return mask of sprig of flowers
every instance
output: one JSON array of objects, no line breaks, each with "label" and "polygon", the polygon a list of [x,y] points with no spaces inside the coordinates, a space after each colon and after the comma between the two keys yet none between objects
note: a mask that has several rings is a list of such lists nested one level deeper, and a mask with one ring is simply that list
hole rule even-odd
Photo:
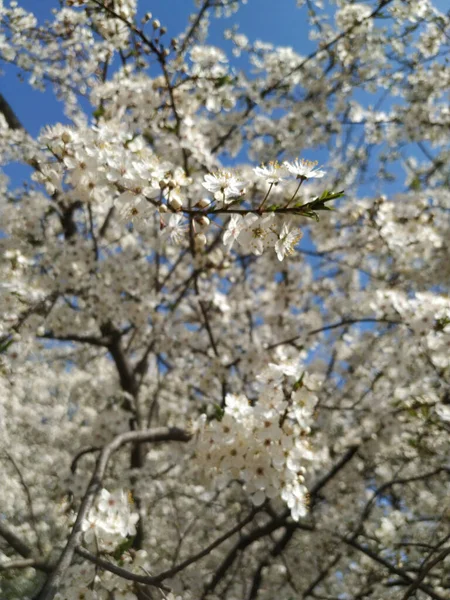
[{"label": "sprig of flowers", "polygon": [[136,535],[136,530],[135,526],[139,518],[139,513],[132,511],[132,505],[128,494],[122,490],[118,490],[112,493],[105,489],[102,489],[96,501],[94,507],[92,507],[82,525],[83,536],[86,544],[108,552],[113,552],[127,537]]},{"label": "sprig of flowers", "polygon": [[[308,439],[317,400],[314,390],[309,388],[306,382],[313,382],[305,373],[301,374],[298,366],[290,363],[269,364],[257,377],[261,387],[258,399],[252,404],[245,395],[227,394],[225,401],[225,407],[220,419],[208,421],[204,415],[199,423],[199,434],[196,452],[196,461],[210,475],[224,484],[232,479],[240,479],[255,505],[259,506],[268,498],[281,497],[288,506],[295,521],[307,514],[308,498],[304,475],[315,456]],[[283,392],[283,384],[289,378],[294,379],[293,392],[288,396]]]}]

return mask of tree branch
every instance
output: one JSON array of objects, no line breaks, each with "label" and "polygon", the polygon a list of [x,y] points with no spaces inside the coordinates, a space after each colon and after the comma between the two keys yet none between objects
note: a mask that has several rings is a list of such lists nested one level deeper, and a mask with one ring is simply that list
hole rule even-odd
[{"label": "tree branch", "polygon": [[379,564],[385,567],[390,572],[400,577],[409,583],[413,584],[431,597],[435,600],[446,600],[444,597],[437,593],[427,585],[423,584],[419,579],[415,579],[409,575],[406,571],[395,566],[368,548],[360,545],[355,539],[342,537],[340,538],[348,545],[358,550]]},{"label": "tree branch", "polygon": [[38,595],[35,600],[52,600],[57,592],[67,570],[71,564],[74,552],[79,543],[81,536],[82,524],[94,502],[96,496],[102,487],[102,483],[109,461],[114,453],[123,446],[130,443],[147,442],[159,442],[174,441],[187,442],[192,438],[186,431],[176,428],[168,428],[164,427],[148,430],[126,432],[118,436],[102,449],[86,492],[82,500],[75,523],[65,546],[51,575]]},{"label": "tree branch", "polygon": [[106,560],[99,558],[81,546],[76,548],[76,553],[106,570],[116,574],[126,579],[139,583],[161,587],[161,582],[168,578],[170,578],[207,555],[224,542],[238,532],[252,520],[257,512],[255,508],[246,518],[230,530],[221,536],[204,549],[171,568],[155,576],[142,576],[121,568]]},{"label": "tree branch", "polygon": [[4,96],[0,93],[0,112],[4,116],[9,128],[15,130],[24,130],[24,128],[11,106],[7,101]]},{"label": "tree branch", "polygon": [[0,536],[20,555],[25,558],[29,558],[33,553],[30,547],[26,544],[12,531],[0,520]]}]

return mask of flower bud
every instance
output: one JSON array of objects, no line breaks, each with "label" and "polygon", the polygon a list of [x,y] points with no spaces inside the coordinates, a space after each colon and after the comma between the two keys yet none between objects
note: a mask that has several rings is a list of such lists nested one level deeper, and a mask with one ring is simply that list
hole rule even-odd
[{"label": "flower bud", "polygon": [[180,200],[176,198],[173,198],[169,199],[169,204],[172,209],[176,211],[180,209],[182,206],[182,204]]},{"label": "flower bud", "polygon": [[159,207],[159,213],[163,214],[168,212],[168,209],[166,205],[165,204],[161,204]]},{"label": "flower bud", "polygon": [[194,238],[195,248],[199,250],[203,249],[205,247],[207,243],[207,239],[204,233],[197,233]]},{"label": "flower bud", "polygon": [[201,227],[208,227],[210,223],[210,219],[204,215],[197,218],[196,221]]},{"label": "flower bud", "polygon": [[200,208],[206,208],[210,206],[211,202],[210,200],[206,198],[202,198],[197,202],[196,206]]}]

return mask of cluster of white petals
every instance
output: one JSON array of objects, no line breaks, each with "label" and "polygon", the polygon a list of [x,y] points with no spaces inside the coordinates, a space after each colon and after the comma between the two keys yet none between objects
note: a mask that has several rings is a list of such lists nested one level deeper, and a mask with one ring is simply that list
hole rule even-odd
[{"label": "cluster of white petals", "polygon": [[86,544],[91,547],[100,549],[107,552],[112,552],[123,542],[130,536],[136,535],[136,524],[139,519],[139,513],[132,511],[133,505],[128,494],[122,490],[118,490],[112,493],[105,489],[102,489],[96,500],[95,504],[90,510],[82,525],[83,537]]},{"label": "cluster of white petals", "polygon": [[[0,61],[4,78],[0,98],[0,600],[270,600],[274,598],[400,600],[414,597],[447,600],[449,587],[450,325],[450,105],[450,16],[443,0],[346,0],[250,3],[235,17],[245,0],[202,0],[152,3],[141,0],[0,0]],[[268,25],[262,42],[239,27],[249,20]],[[293,38],[282,28],[292,14],[301,25]]]},{"label": "cluster of white petals", "polygon": [[277,256],[280,261],[287,255],[293,254],[296,245],[302,237],[301,231],[292,227],[290,223],[282,222],[280,231],[279,229],[279,223],[273,214],[262,217],[252,213],[247,213],[246,215],[236,214],[230,218],[223,236],[223,242],[229,251],[236,240],[244,252],[250,252],[256,255],[261,255],[266,249],[271,247],[275,249]]},{"label": "cluster of white petals", "polygon": [[[314,418],[314,409],[318,399],[313,389],[308,389],[308,382],[313,382],[306,373],[301,374],[297,365],[286,363],[269,365],[257,378],[259,385],[257,398],[251,401],[244,395],[228,394],[225,399],[225,405],[221,418],[208,421],[203,417],[200,427],[198,442],[196,448],[196,462],[223,486],[232,480],[241,480],[256,506],[262,505],[266,499],[281,497],[290,509],[293,519],[297,521],[307,514],[308,498],[304,480],[309,466],[316,458],[308,437]],[[294,381],[301,376],[290,395],[285,394],[283,384],[288,377]]]}]

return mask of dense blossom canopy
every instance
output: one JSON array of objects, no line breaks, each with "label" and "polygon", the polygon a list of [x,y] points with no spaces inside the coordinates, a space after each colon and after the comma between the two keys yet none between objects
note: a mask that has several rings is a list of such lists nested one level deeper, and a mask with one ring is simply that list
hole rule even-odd
[{"label": "dense blossom canopy", "polygon": [[[298,0],[298,19],[307,19],[313,51],[309,54],[251,39],[224,19],[239,9],[244,0],[198,0],[184,32],[171,39],[170,23],[162,23],[138,0],[56,0],[52,18],[44,23],[14,1],[0,0],[0,61],[6,70],[13,63],[31,87],[56,93],[65,111],[59,122],[44,123],[36,138],[27,131],[7,89],[0,96],[0,154],[2,164],[22,163],[27,181],[0,172],[0,598],[8,600],[291,600],[395,600],[450,599],[450,297],[450,108],[450,16],[437,0]],[[207,27],[217,17],[224,26],[224,47],[210,46]]]}]

